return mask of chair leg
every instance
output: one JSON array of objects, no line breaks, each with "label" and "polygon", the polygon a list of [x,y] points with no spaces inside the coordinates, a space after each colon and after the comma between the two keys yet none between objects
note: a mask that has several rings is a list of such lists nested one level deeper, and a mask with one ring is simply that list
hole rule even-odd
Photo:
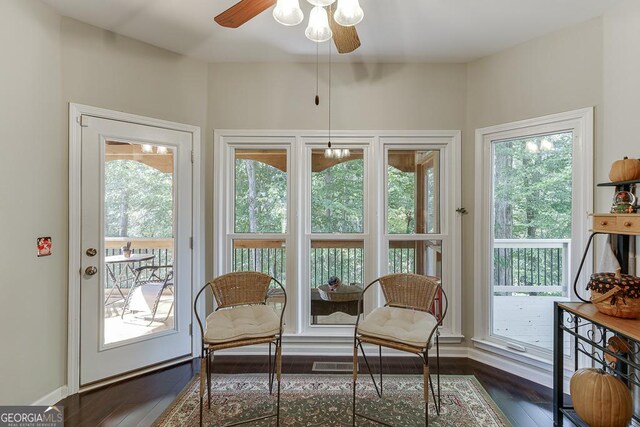
[{"label": "chair leg", "polygon": [[281,383],[281,360],[282,356],[281,345],[281,339],[278,339],[276,346],[276,355],[277,385],[277,404],[276,421],[276,425],[279,426],[280,405]]},{"label": "chair leg", "polygon": [[213,352],[207,352],[207,392],[208,404],[208,408],[211,409],[211,373],[212,369],[211,362],[211,357],[213,354]]},{"label": "chair leg", "polygon": [[203,401],[205,385],[206,363],[205,355],[201,356],[200,377],[199,400],[199,423],[201,427],[203,424]]},{"label": "chair leg", "polygon": [[356,390],[358,370],[358,347],[356,343],[354,343],[353,360],[353,387],[352,394],[353,392],[352,407],[352,426],[355,426],[356,412]]},{"label": "chair leg", "polygon": [[429,420],[428,402],[429,390],[429,371],[428,360],[425,355],[424,365],[423,369],[424,383],[424,390],[425,412],[425,426],[428,426]]},{"label": "chair leg", "polygon": [[273,372],[275,367],[272,367],[272,343],[269,343],[269,347],[268,366],[268,373],[269,389],[269,393],[271,396],[273,389],[273,380],[274,378],[272,372]]},{"label": "chair leg", "polygon": [[379,366],[380,386],[380,397],[382,397],[383,391],[383,384],[382,365],[382,353],[381,355],[382,346],[379,346]]},{"label": "chair leg", "polygon": [[439,416],[440,415],[441,407],[441,394],[440,373],[440,369],[439,346],[439,330],[436,334],[436,356],[437,378],[437,407],[436,405],[437,411],[437,415]]}]

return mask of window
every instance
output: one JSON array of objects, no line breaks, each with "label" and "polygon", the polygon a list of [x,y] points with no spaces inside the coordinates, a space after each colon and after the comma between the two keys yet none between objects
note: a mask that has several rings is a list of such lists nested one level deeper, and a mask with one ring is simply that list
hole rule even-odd
[{"label": "window", "polygon": [[[363,136],[349,133],[332,137],[332,146],[350,149],[350,156],[342,159],[325,159],[326,138],[324,133],[226,131],[217,135],[214,204],[216,257],[214,266],[215,276],[231,271],[256,270],[268,273],[287,285],[286,329],[289,334],[315,336],[352,336],[361,289],[374,279],[387,273],[408,272],[430,275],[442,282],[452,305],[460,303],[459,269],[454,268],[454,260],[459,258],[459,237],[460,217],[455,211],[460,202],[459,175],[459,133],[443,132],[429,136],[408,134],[404,136],[389,135]],[[451,309],[442,332],[442,339],[460,342],[461,310]],[[381,303],[381,295],[371,292],[362,307],[366,313]],[[330,286],[339,282],[343,292],[354,294],[334,300]]]},{"label": "window", "polygon": [[591,110],[583,110],[478,130],[477,135],[476,194],[479,213],[476,217],[476,290],[481,297],[476,299],[476,338],[549,359],[552,352],[553,302],[573,299],[572,281],[587,228],[585,212],[592,209],[591,133],[592,125]]}]

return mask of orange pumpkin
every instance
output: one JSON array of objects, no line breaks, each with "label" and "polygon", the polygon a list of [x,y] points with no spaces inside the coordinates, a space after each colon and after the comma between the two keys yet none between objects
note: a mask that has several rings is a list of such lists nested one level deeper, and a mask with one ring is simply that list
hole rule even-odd
[{"label": "orange pumpkin", "polygon": [[627,427],[631,419],[633,412],[631,392],[621,380],[599,369],[591,368],[584,368],[575,372],[570,381],[570,392],[576,413],[591,427]]},{"label": "orange pumpkin", "polygon": [[616,182],[634,180],[640,179],[640,159],[629,159],[628,157],[624,157],[624,159],[615,161],[612,165],[609,174],[609,178],[612,182]]}]

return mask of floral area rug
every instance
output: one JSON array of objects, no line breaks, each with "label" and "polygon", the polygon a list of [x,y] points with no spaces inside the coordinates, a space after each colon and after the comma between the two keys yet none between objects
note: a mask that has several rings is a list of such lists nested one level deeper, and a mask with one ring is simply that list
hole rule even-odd
[{"label": "floral area rug", "polygon": [[[352,379],[350,375],[287,374],[282,376],[280,418],[280,426],[351,426],[352,400]],[[208,410],[205,394],[204,405],[204,426],[220,426],[275,413],[276,395],[276,385],[274,381],[274,394],[269,396],[267,374],[243,374],[239,375],[213,375],[212,380],[212,407]],[[383,398],[378,398],[370,377],[361,374],[358,380],[356,412],[398,427],[412,427],[425,425],[422,376],[410,375],[384,375]],[[437,416],[432,396],[429,402],[429,426],[466,426],[499,427],[511,425],[474,376],[441,375],[442,399],[441,414]],[[199,378],[194,378],[173,403],[154,424],[158,427],[198,426],[199,422]],[[244,425],[259,426],[275,426],[275,418],[250,422]],[[356,426],[373,426],[378,424],[357,416]]]}]

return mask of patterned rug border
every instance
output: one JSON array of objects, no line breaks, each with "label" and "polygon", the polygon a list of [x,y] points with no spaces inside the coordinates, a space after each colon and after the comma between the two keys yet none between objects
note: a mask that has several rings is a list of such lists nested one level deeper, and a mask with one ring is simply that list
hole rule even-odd
[{"label": "patterned rug border", "polygon": [[[441,377],[456,379],[465,379],[471,381],[476,387],[490,408],[505,426],[513,426],[508,418],[474,375],[446,375],[442,374]],[[176,407],[190,391],[191,389],[200,379],[199,375],[196,375],[188,382],[168,407],[162,413],[152,425],[152,427],[160,427],[173,412]],[[343,377],[351,380],[351,374],[283,374],[283,382],[288,377],[300,378],[317,377]],[[264,378],[266,373],[243,373],[241,374],[217,374],[216,378],[240,378],[244,377],[257,378]],[[418,377],[423,377],[417,374],[389,374],[384,376],[385,380],[395,378]]]}]

